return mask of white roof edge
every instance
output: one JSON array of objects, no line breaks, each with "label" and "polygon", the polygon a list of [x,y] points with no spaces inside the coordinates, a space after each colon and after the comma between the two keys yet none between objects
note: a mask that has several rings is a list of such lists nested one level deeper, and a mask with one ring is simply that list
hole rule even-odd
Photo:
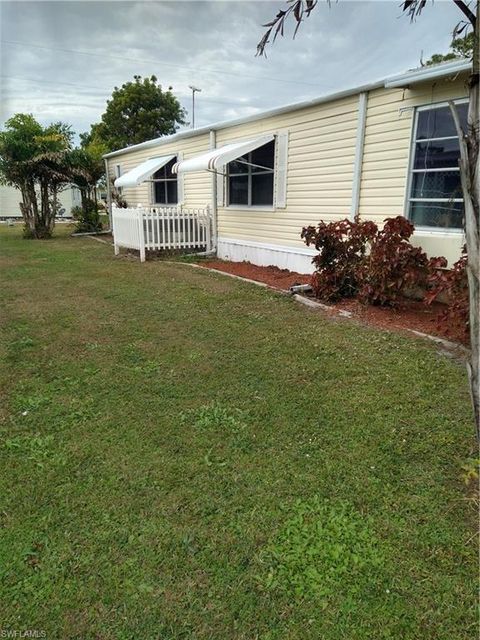
[{"label": "white roof edge", "polygon": [[460,59],[453,61],[419,68],[386,78],[384,84],[385,88],[403,87],[407,85],[445,77],[469,70],[472,66],[472,61]]},{"label": "white roof edge", "polygon": [[425,67],[392,76],[370,83],[331,93],[309,100],[290,104],[278,107],[240,118],[213,123],[196,129],[181,131],[171,135],[157,138],[123,148],[104,155],[103,157],[107,159],[133,151],[157,146],[200,135],[249,122],[289,112],[306,108],[383,87],[388,88],[402,87],[412,83],[450,76],[470,69],[472,65],[471,61],[458,60]]},{"label": "white roof edge", "polygon": [[104,155],[103,158],[108,158],[123,154],[132,151],[168,143],[178,140],[208,133],[213,130],[215,131],[272,116],[313,106],[378,88],[383,87],[383,80],[353,88],[336,92],[305,101],[293,103],[236,119],[221,121],[191,130],[181,131],[172,135],[160,137],[114,151]]}]

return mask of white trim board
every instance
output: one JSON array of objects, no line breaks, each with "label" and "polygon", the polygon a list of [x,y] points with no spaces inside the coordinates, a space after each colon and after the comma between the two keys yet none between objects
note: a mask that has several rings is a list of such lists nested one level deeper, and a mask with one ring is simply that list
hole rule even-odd
[{"label": "white trim board", "polygon": [[317,253],[315,249],[269,244],[252,241],[218,237],[217,254],[219,258],[236,262],[242,262],[246,261],[261,266],[274,266],[303,274],[308,274],[313,273],[312,259]]}]

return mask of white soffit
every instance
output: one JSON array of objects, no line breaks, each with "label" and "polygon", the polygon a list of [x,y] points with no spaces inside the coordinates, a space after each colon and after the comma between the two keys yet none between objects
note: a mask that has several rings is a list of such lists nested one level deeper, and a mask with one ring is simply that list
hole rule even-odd
[{"label": "white soffit", "polygon": [[232,161],[274,140],[274,134],[268,134],[257,138],[235,143],[228,144],[224,146],[196,156],[186,160],[175,163],[172,169],[172,173],[186,173],[202,171],[206,170],[215,171]]},{"label": "white soffit", "polygon": [[170,162],[175,156],[172,155],[151,158],[121,176],[115,180],[115,187],[122,187],[126,188],[138,186],[146,180],[150,178],[155,172]]}]

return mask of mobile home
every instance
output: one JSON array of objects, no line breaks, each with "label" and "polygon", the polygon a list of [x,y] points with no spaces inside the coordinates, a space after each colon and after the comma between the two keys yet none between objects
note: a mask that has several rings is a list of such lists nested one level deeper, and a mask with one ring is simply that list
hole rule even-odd
[{"label": "mobile home", "polygon": [[130,207],[208,207],[213,217],[213,244],[220,258],[275,266],[305,273],[312,271],[311,259],[314,252],[302,243],[300,236],[302,226],[355,216],[381,223],[388,216],[406,215],[415,225],[414,243],[423,247],[429,255],[444,255],[451,264],[459,257],[463,243],[463,206],[458,164],[459,144],[449,106],[451,100],[457,104],[461,119],[465,124],[468,105],[466,82],[470,69],[469,61],[455,61],[410,71],[365,85],[232,121],[180,132],[112,152],[105,156],[107,171]]},{"label": "mobile home", "polygon": [[[0,219],[21,219],[22,216],[20,206],[22,200],[22,196],[20,190],[12,186],[0,185]],[[62,218],[72,218],[72,208],[81,205],[80,191],[76,187],[72,186],[66,188],[58,193],[58,201],[60,208]]]}]

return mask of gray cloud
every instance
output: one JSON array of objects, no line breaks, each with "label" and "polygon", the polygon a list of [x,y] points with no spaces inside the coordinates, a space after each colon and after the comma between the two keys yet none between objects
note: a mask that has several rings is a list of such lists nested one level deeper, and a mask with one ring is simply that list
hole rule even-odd
[{"label": "gray cloud", "polygon": [[256,45],[263,32],[261,24],[271,19],[282,4],[283,0],[231,1],[191,2],[0,2],[2,121],[17,112],[31,112],[42,122],[61,120],[71,123],[77,132],[88,130],[90,124],[98,120],[114,86],[131,79],[134,74],[146,75],[155,74],[164,86],[171,85],[184,106],[190,111],[190,93],[188,85],[193,83],[203,89],[197,100],[196,121],[198,125],[251,114],[264,109],[313,97],[366,82],[417,66],[422,52],[425,57],[447,49],[453,27],[461,16],[451,1],[440,1],[426,7],[422,16],[413,25],[401,13],[398,1],[340,1],[330,7],[322,1],[300,30],[294,42],[290,33],[269,49],[267,59],[254,57]]}]

